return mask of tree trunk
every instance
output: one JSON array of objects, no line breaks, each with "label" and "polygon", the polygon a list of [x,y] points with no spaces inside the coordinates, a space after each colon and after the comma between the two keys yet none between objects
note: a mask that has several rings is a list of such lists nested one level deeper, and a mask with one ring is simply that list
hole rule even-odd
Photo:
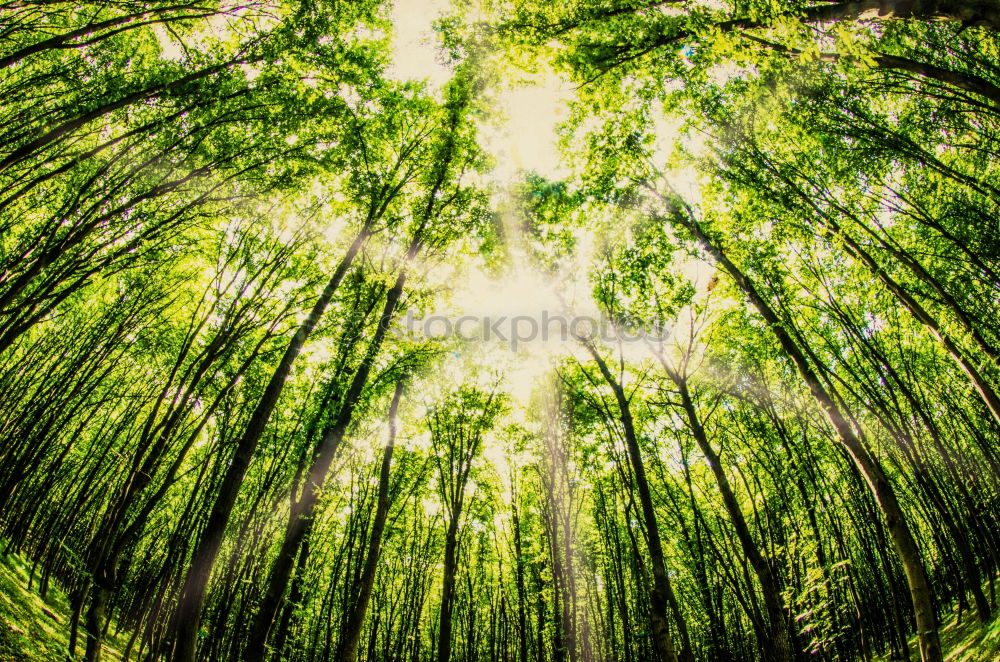
[{"label": "tree trunk", "polygon": [[226,528],[240,488],[254,452],[282,392],[295,360],[309,336],[322,316],[354,258],[368,236],[367,225],[356,237],[306,319],[299,327],[289,343],[239,441],[203,530],[196,543],[177,607],[175,644],[173,662],[194,662],[197,644],[197,633],[212,569],[221,546]]},{"label": "tree trunk", "polygon": [[457,568],[457,543],[458,525],[461,511],[456,509],[449,524],[446,536],[443,568],[442,593],[439,620],[437,654],[437,662],[450,662],[452,644],[451,640],[452,624],[452,616],[455,588],[455,576]]},{"label": "tree trunk", "polygon": [[372,524],[367,554],[358,587],[355,593],[357,597],[344,627],[339,662],[355,662],[357,658],[358,646],[369,602],[374,584],[375,574],[381,550],[381,541],[389,509],[390,469],[396,434],[396,420],[399,402],[403,391],[404,380],[400,378],[397,382],[389,411],[389,436],[384,451],[380,469],[378,493],[376,510]]},{"label": "tree trunk", "polygon": [[882,467],[850,425],[834,398],[824,385],[801,349],[793,339],[774,310],[758,291],[752,282],[728,257],[717,242],[706,235],[691,213],[683,211],[672,202],[660,196],[670,211],[674,222],[687,229],[701,246],[730,277],[763,317],[785,353],[792,361],[871,490],[881,512],[907,579],[915,619],[922,662],[943,662],[943,658],[933,601],[932,589],[916,543],[895,493]]},{"label": "tree trunk", "polygon": [[770,625],[769,639],[764,646],[774,662],[791,662],[794,656],[791,647],[791,638],[780,586],[769,563],[763,556],[753,538],[734,492],[723,469],[720,458],[709,441],[689,391],[686,378],[668,366],[663,358],[659,357],[668,375],[679,391],[682,406],[694,439],[707,461],[714,477],[725,507],[742,549],[759,581]]},{"label": "tree trunk", "polygon": [[594,347],[585,342],[584,345],[597,364],[605,380],[614,392],[624,433],[629,458],[633,471],[642,514],[647,534],[647,544],[653,578],[653,584],[650,596],[651,604],[651,622],[654,645],[662,662],[679,662],[669,629],[668,607],[669,603],[669,578],[665,567],[663,550],[651,494],[627,398],[622,387],[610,372],[606,363]]},{"label": "tree trunk", "polygon": [[526,606],[526,598],[524,568],[525,560],[523,554],[523,548],[520,521],[517,508],[516,492],[512,496],[512,526],[514,533],[515,555],[515,577],[518,600],[518,662],[528,662],[528,651],[527,646],[528,640]]},{"label": "tree trunk", "polygon": [[291,513],[281,549],[271,568],[266,591],[242,657],[249,662],[261,662],[266,654],[266,641],[290,579],[295,558],[302,540],[311,529],[327,475],[353,417],[353,413],[392,321],[406,282],[405,268],[398,276],[393,288],[389,291],[374,335],[345,395],[341,409],[335,421],[324,432],[315,458],[307,476],[302,495]]}]

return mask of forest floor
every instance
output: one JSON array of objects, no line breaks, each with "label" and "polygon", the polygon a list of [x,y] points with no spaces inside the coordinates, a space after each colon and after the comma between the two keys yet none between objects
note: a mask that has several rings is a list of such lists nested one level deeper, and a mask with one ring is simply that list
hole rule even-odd
[{"label": "forest floor", "polygon": [[[29,589],[30,565],[22,558],[13,554],[0,554],[0,662],[54,662],[66,659],[70,614],[69,603],[64,593],[54,587],[50,588],[47,601],[43,601],[35,588]],[[120,661],[122,642],[113,634],[113,627],[103,649],[102,660]],[[78,639],[77,654],[82,654],[85,643],[82,637]]]},{"label": "forest floor", "polygon": [[[1000,618],[995,618],[984,626],[980,626],[975,616],[967,610],[959,623],[957,612],[953,610],[945,619],[944,625],[941,627],[940,634],[946,662],[997,662],[1000,658]],[[919,651],[915,637],[909,641],[911,657],[914,662],[919,662]],[[876,662],[882,662],[890,658],[876,657]]]},{"label": "forest floor", "polygon": [[[65,659],[68,642],[69,605],[65,594],[54,587],[49,590],[48,601],[43,601],[36,591],[28,589],[30,568],[27,562],[19,556],[0,554],[0,662],[52,662]],[[971,614],[967,613],[960,624],[953,614],[941,629],[942,642],[946,653],[946,662],[994,662],[1000,659],[1000,618],[981,628]],[[102,659],[119,662],[124,642],[115,636],[113,626],[104,646]],[[77,653],[82,654],[83,641],[81,636]],[[916,652],[916,643],[914,639],[911,643],[911,652]]]},{"label": "forest floor", "polygon": [[[953,616],[941,630],[942,645],[946,653],[946,662],[994,662],[1000,659],[1000,619],[996,618],[984,626],[980,626],[973,614],[967,612],[961,624],[957,623],[957,619]],[[913,647],[917,647],[914,639]]]},{"label": "forest floor", "polygon": [[[972,612],[966,611],[961,623],[958,622],[957,614],[950,617],[940,631],[946,662],[995,662],[1000,659],[1000,619],[995,617],[991,622],[981,626]],[[915,637],[911,642],[912,651],[918,651]]]}]

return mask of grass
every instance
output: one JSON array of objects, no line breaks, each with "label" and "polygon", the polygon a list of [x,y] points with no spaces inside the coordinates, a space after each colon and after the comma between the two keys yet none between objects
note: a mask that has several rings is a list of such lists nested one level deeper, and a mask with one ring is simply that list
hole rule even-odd
[{"label": "grass", "polygon": [[991,622],[981,627],[973,614],[967,612],[961,624],[957,623],[957,618],[953,617],[941,630],[942,646],[945,652],[946,662],[993,662],[1000,659],[1000,619],[995,617]]},{"label": "grass", "polygon": [[[23,558],[13,554],[0,554],[0,662],[53,662],[65,660],[67,656],[70,614],[69,604],[65,594],[53,586],[49,589],[47,601],[42,600],[37,591],[28,589],[30,566]],[[102,652],[102,660],[121,661],[118,641],[110,633]],[[82,655],[85,642],[82,629],[77,642],[77,656]],[[0,540],[0,548],[5,547]]]},{"label": "grass", "polygon": [[[953,613],[943,624],[939,632],[946,662],[995,662],[1000,659],[1000,618],[995,617],[991,622],[981,626],[973,613],[967,610],[961,622],[958,622],[957,613]],[[909,640],[911,659],[915,662],[919,662],[919,651],[915,636]],[[876,661],[881,662],[889,658],[877,657]]]},{"label": "grass", "polygon": [[[0,662],[53,662],[66,660],[70,614],[68,601],[65,595],[55,587],[50,588],[47,602],[43,601],[36,591],[28,589],[30,569],[28,563],[20,556],[0,554]],[[942,627],[941,634],[946,662],[995,662],[1000,659],[1000,617],[981,627],[973,615],[967,612],[960,624],[953,614]],[[102,660],[120,661],[123,642],[109,632],[102,653]],[[85,638],[81,629],[76,654],[82,655]],[[916,639],[910,641],[913,660],[918,660]],[[880,662],[886,658],[875,658]]]}]

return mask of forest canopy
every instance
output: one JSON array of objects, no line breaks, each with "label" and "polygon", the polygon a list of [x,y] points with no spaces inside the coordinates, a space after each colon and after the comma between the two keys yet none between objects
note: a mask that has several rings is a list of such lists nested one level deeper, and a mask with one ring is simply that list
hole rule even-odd
[{"label": "forest canopy", "polygon": [[0,660],[489,662],[984,661],[1000,659],[996,588],[1000,566],[1000,172],[1000,7],[996,0],[564,0],[381,1],[281,0],[0,0],[0,554],[3,568],[25,567],[17,589],[37,597],[52,647],[32,643],[11,596],[0,595]]}]

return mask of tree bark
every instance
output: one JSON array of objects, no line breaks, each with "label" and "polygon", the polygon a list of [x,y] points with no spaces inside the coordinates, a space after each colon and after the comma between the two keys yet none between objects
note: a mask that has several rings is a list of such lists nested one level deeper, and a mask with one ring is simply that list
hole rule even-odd
[{"label": "tree bark", "polygon": [[884,470],[862,439],[855,432],[834,398],[824,385],[801,349],[786,329],[776,312],[758,291],[753,283],[730,259],[718,243],[707,235],[689,211],[680,209],[673,201],[660,196],[670,212],[671,219],[664,219],[688,230],[696,241],[733,280],[763,318],[784,352],[792,361],[871,490],[880,510],[907,579],[915,619],[922,662],[944,662],[933,601],[932,589],[915,540],[907,522],[901,506]]},{"label": "tree bark", "polygon": [[770,564],[762,555],[752,536],[735,494],[722,467],[721,460],[709,440],[697,412],[685,377],[669,366],[663,357],[659,356],[661,363],[678,390],[681,400],[681,405],[696,443],[708,462],[730,520],[735,530],[742,549],[759,581],[770,626],[769,639],[764,645],[774,662],[791,662],[794,657],[785,606],[781,594],[781,587]]},{"label": "tree bark", "polygon": [[372,524],[367,553],[358,587],[355,593],[357,597],[344,627],[339,662],[356,662],[360,638],[370,598],[373,591],[376,568],[380,557],[382,537],[389,509],[390,468],[397,428],[397,412],[405,381],[401,378],[397,383],[389,411],[389,436],[384,450],[379,477],[379,487],[376,510]]},{"label": "tree bark", "polygon": [[248,662],[261,662],[266,654],[266,641],[288,584],[296,555],[303,539],[311,529],[327,475],[353,417],[354,410],[367,381],[400,300],[406,280],[405,267],[388,293],[374,336],[353,378],[336,419],[323,433],[316,456],[307,476],[302,495],[291,513],[281,549],[271,568],[266,591],[242,656]]},{"label": "tree bark", "polygon": [[584,342],[584,346],[595,361],[604,379],[614,392],[619,411],[620,421],[623,427],[628,455],[633,471],[642,514],[647,534],[647,544],[653,579],[653,584],[650,596],[651,604],[651,622],[654,645],[662,662],[679,662],[669,628],[668,608],[670,588],[655,510],[628,401],[623,388],[613,376],[604,360],[591,344]]},{"label": "tree bark", "polygon": [[457,567],[457,543],[458,525],[461,511],[456,509],[449,524],[446,535],[443,569],[442,589],[437,642],[437,662],[450,662],[452,647],[452,616],[455,588],[455,578]]},{"label": "tree bark", "polygon": [[368,236],[367,226],[356,237],[304,322],[299,327],[289,343],[249,421],[247,428],[236,444],[236,451],[228,468],[205,525],[194,549],[177,607],[175,640],[173,658],[175,662],[195,662],[198,628],[210,578],[237,495],[253,455],[282,392],[296,358],[326,309],[353,260]]}]

